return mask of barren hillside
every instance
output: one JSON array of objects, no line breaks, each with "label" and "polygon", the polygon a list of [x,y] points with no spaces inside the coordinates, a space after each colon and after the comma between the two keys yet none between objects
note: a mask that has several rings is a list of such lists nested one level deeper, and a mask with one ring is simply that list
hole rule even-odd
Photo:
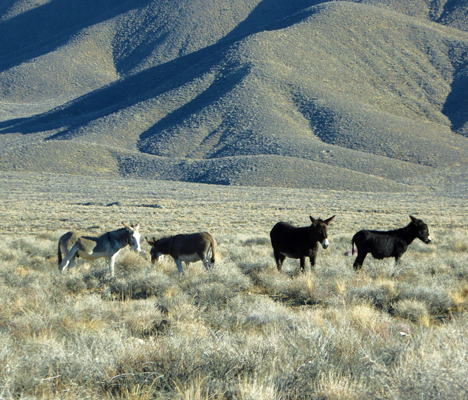
[{"label": "barren hillside", "polygon": [[41,171],[91,175],[126,176],[238,185],[304,187],[376,191],[403,191],[426,187],[447,190],[455,177],[466,184],[466,174],[460,173],[468,159],[468,1],[449,1],[382,1],[338,2],[269,0],[217,1],[98,1],[9,1],[0,6],[0,170]]}]

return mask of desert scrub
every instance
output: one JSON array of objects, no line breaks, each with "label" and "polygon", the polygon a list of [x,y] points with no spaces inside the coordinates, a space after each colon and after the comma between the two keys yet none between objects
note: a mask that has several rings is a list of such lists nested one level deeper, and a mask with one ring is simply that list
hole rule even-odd
[{"label": "desert scrub", "polygon": [[43,272],[53,267],[54,249],[55,245],[52,241],[45,239],[41,239],[33,237],[27,236],[17,239],[6,236],[0,246],[0,262],[14,262],[17,267],[21,267],[30,270],[35,270]]},{"label": "desert scrub", "polygon": [[[246,396],[246,387],[261,395],[296,397],[339,396],[345,389],[350,397],[375,396],[381,386],[371,386],[368,382],[392,382],[395,373],[406,360],[408,344],[419,340],[417,336],[430,326],[417,313],[416,302],[428,304],[436,311],[447,307],[446,288],[438,285],[431,290],[393,279],[386,274],[375,279],[372,274],[348,272],[337,255],[326,256],[315,271],[298,274],[295,265],[280,274],[272,264],[250,256],[242,263],[233,262],[228,249],[222,249],[228,257],[208,272],[199,264],[192,264],[180,277],[170,259],[149,269],[145,263],[137,268],[121,268],[116,280],[106,281],[104,268],[78,266],[73,273],[62,276],[54,269],[45,274],[25,273],[12,262],[4,273],[5,297],[10,296],[10,321],[2,325],[14,345],[11,350],[19,357],[8,354],[7,367],[17,372],[14,385],[6,386],[11,393],[35,395],[58,394],[77,384],[83,389],[75,395],[79,397],[98,387],[103,396],[140,394],[178,398],[198,393],[205,397]],[[87,286],[90,276],[104,288],[102,294]],[[120,286],[116,297],[106,297],[105,290]],[[169,323],[165,330],[154,330],[164,319]],[[35,365],[26,376],[26,361]],[[134,293],[142,293],[142,286],[146,295],[134,297]],[[451,273],[450,269],[439,272],[443,276]],[[315,299],[312,306],[303,299]],[[128,253],[131,263],[135,262],[132,253]],[[45,351],[52,345],[55,351]]]},{"label": "desert scrub", "polygon": [[386,312],[390,312],[393,310],[394,304],[397,300],[397,293],[393,285],[377,282],[373,282],[363,287],[355,287],[347,291],[347,301],[351,304],[364,302],[371,305],[379,310]]},{"label": "desert scrub", "polygon": [[468,236],[466,230],[455,229],[451,229],[438,232],[437,237],[440,243],[437,248],[441,251],[447,251],[455,253],[466,253],[468,250]]},{"label": "desert scrub", "polygon": [[201,264],[190,266],[188,270],[180,280],[180,287],[191,296],[195,304],[201,308],[207,308],[211,307],[220,308],[225,306],[230,299],[238,294],[247,292],[252,286],[251,281],[236,268],[236,264],[230,261],[221,261],[213,266],[210,270],[206,271]]},{"label": "desert scrub", "polygon": [[166,328],[167,330],[167,324],[166,315],[156,306],[152,300],[147,300],[145,301],[141,301],[127,313],[125,315],[124,325],[129,331],[128,335],[142,338],[163,333]]},{"label": "desert scrub", "polygon": [[291,278],[285,274],[278,273],[275,279],[269,283],[268,291],[272,297],[280,301],[282,301],[292,306],[309,305],[319,304],[323,302],[322,294],[317,281],[315,274],[307,273],[301,274]]},{"label": "desert scrub", "polygon": [[129,250],[129,248],[124,248],[119,254],[117,258],[116,267],[120,269],[122,275],[126,276],[130,276],[134,275],[138,272],[147,269],[150,263],[150,256],[144,251],[139,254],[133,251]]},{"label": "desert scrub", "polygon": [[215,330],[225,330],[234,332],[240,330],[252,331],[270,329],[270,327],[285,329],[291,325],[291,315],[289,315],[289,308],[267,296],[258,294],[253,294],[246,296],[242,295],[238,295],[230,299],[225,308],[209,310],[203,314],[203,318],[206,324]]},{"label": "desert scrub", "polygon": [[439,398],[462,399],[468,395],[467,385],[468,379],[463,373],[466,364],[467,354],[466,347],[468,343],[466,336],[463,331],[467,326],[468,320],[465,315],[455,321],[445,328],[431,328],[427,329],[420,326],[415,328],[410,334],[411,340],[407,341],[407,348],[393,374],[382,375],[382,384],[391,387],[394,395],[403,398],[417,398],[422,392],[429,398]]},{"label": "desert scrub", "polygon": [[425,302],[420,301],[411,299],[403,300],[397,303],[394,312],[395,316],[408,320],[412,322],[422,324],[427,326],[430,322],[428,308]]},{"label": "desert scrub", "polygon": [[398,302],[410,299],[423,303],[426,307],[429,314],[435,316],[445,315],[451,312],[455,306],[454,300],[446,289],[442,287],[412,286],[405,284],[399,285]]},{"label": "desert scrub", "polygon": [[[466,327],[468,254],[464,249],[467,209],[465,201],[418,195],[380,195],[368,193],[280,190],[215,187],[207,197],[205,187],[165,182],[125,181],[125,191],[121,181],[83,182],[80,178],[53,176],[50,188],[50,202],[38,202],[45,192],[33,179],[26,190],[8,191],[14,199],[0,210],[1,248],[0,253],[0,398],[83,399],[87,398],[172,399],[204,398],[209,399],[307,399],[393,399],[397,398],[420,399],[422,393],[429,398],[467,398],[468,381]],[[219,260],[209,272],[199,263],[192,263],[181,277],[171,257],[150,267],[148,254],[123,250],[116,259],[116,279],[109,279],[104,259],[89,262],[79,258],[75,268],[62,276],[57,269],[57,239],[66,231],[77,228],[96,234],[119,227],[122,220],[140,222],[143,236],[155,231],[158,236],[209,230],[218,241]],[[386,228],[403,225],[409,213],[422,204],[431,206],[419,217],[429,221],[432,213],[437,216],[437,229],[430,227],[434,240],[430,246],[413,243],[398,265],[392,260],[378,261],[369,256],[361,272],[353,271],[353,257],[345,257],[352,235],[362,228]],[[287,259],[280,274],[276,269],[268,234],[279,219],[301,225],[310,213],[328,215],[331,207],[337,216],[329,230],[330,248],[319,251],[316,268],[300,274],[298,260]],[[8,221],[20,215],[25,217],[13,232]],[[164,208],[146,207],[150,204],[161,204]],[[143,251],[150,247],[142,240]]]}]

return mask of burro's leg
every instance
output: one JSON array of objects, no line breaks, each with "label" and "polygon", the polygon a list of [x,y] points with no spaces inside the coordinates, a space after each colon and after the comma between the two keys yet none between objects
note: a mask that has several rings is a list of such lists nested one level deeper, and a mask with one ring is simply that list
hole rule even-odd
[{"label": "burro's leg", "polygon": [[183,268],[182,267],[182,263],[180,259],[181,258],[178,258],[174,259],[178,270],[180,274],[184,274]]},{"label": "burro's leg", "polygon": [[115,261],[117,256],[119,252],[117,252],[113,254],[108,256],[107,259],[108,266],[109,270],[110,277],[113,278],[114,278],[115,274]]},{"label": "burro's leg", "polygon": [[314,268],[316,264],[317,254],[317,250],[313,251],[311,251],[309,255],[310,262],[311,266],[311,268]]},{"label": "burro's leg", "polygon": [[283,263],[286,257],[283,254],[276,250],[274,250],[274,256],[277,266],[278,271],[281,271],[282,269]]},{"label": "burro's leg", "polygon": [[69,258],[64,258],[64,259],[60,265],[59,264],[59,269],[63,275],[65,273],[67,269],[69,264],[70,264],[70,260],[67,259]]},{"label": "burro's leg", "polygon": [[366,258],[367,255],[368,254],[362,251],[360,251],[359,250],[358,255],[353,265],[354,269],[357,270],[361,269],[365,258]]},{"label": "burro's leg", "polygon": [[208,258],[208,251],[205,251],[201,252],[197,252],[197,254],[200,259],[203,263],[204,266],[206,270],[209,270],[211,267],[212,266]]},{"label": "burro's leg", "polygon": [[301,256],[300,259],[300,266],[301,272],[304,272],[305,270],[305,262],[306,258],[305,256]]},{"label": "burro's leg", "polygon": [[63,273],[65,273],[68,267],[72,268],[74,265],[76,253],[78,249],[78,248],[75,244],[66,255],[63,260],[59,266],[59,270]]}]

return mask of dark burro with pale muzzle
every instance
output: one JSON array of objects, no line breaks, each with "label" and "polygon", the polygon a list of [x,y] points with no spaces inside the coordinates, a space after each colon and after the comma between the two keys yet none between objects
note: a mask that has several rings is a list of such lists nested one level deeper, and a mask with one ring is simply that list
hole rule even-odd
[{"label": "dark burro with pale muzzle", "polygon": [[[411,222],[405,227],[399,229],[386,231],[368,230],[362,230],[356,233],[352,239],[352,249],[351,254],[358,254],[353,266],[356,271],[361,268],[366,257],[370,253],[376,259],[380,260],[385,258],[394,257],[396,262],[400,261],[401,256],[405,253],[409,245],[417,238],[427,244],[431,243],[431,238],[429,234],[428,226],[420,219],[410,216]],[[357,251],[353,246],[356,245]]]},{"label": "dark burro with pale muzzle", "polygon": [[305,267],[305,261],[307,257],[310,259],[311,268],[315,266],[319,242],[325,250],[329,245],[327,231],[327,227],[335,216],[333,216],[325,220],[315,219],[310,215],[311,225],[304,227],[296,227],[286,222],[278,222],[272,229],[270,233],[271,243],[273,248],[274,256],[278,270],[281,271],[283,263],[286,257],[300,260],[300,268],[304,273]]}]

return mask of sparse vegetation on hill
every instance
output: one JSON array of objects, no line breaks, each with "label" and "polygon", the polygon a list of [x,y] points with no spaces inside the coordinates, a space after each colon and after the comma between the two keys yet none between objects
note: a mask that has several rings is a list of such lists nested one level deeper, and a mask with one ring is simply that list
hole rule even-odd
[{"label": "sparse vegetation on hill", "polygon": [[[438,173],[440,185],[428,185],[438,190],[451,180],[458,163],[468,159],[466,77],[468,65],[467,1],[320,1],[248,0],[232,3],[228,1],[203,3],[181,0],[177,1],[148,1],[143,5],[130,1],[92,3],[11,1],[0,9],[1,58],[0,71],[0,169],[5,170],[71,172],[62,160],[71,158],[76,169],[88,174],[131,176],[217,183],[368,190],[410,190],[425,175]],[[74,156],[79,151],[88,152],[90,145],[107,160],[89,163]],[[43,146],[59,157],[49,157]],[[342,182],[345,174],[351,182]]]}]

